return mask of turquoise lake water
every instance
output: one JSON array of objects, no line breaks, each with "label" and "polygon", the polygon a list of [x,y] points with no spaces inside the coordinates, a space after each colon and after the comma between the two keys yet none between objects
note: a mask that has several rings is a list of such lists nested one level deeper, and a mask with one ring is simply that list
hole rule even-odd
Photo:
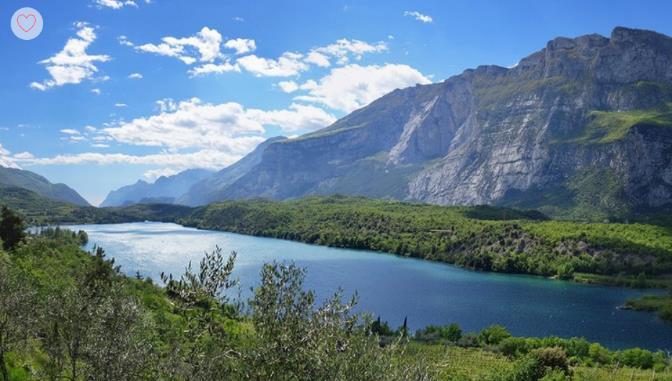
[{"label": "turquoise lake water", "polygon": [[431,324],[442,325],[456,322],[466,331],[476,331],[494,323],[503,324],[516,336],[540,336],[583,337],[614,349],[637,346],[650,349],[672,349],[672,324],[663,323],[654,314],[617,309],[629,298],[641,295],[642,290],[584,285],[535,277],[475,272],[444,264],[406,258],[380,253],[323,247],[288,241],[188,228],[175,224],[148,222],[104,225],[78,225],[70,228],[85,230],[89,236],[88,250],[99,244],[129,276],[138,272],[157,281],[161,272],[181,274],[190,260],[197,266],[204,252],[219,246],[226,252],[238,251],[235,274],[240,279],[242,295],[249,295],[249,289],[257,283],[261,266],[271,261],[292,261],[308,270],[305,287],[315,290],[319,299],[329,296],[340,287],[349,295],[356,291],[359,297],[359,309],[388,321],[393,328],[399,326],[407,316],[410,328],[415,329]]}]

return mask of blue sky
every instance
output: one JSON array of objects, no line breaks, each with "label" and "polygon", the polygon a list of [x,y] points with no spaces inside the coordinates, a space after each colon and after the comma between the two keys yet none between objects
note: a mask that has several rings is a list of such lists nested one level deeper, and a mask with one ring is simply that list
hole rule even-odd
[{"label": "blue sky", "polygon": [[[0,138],[0,163],[35,171],[54,181],[69,184],[95,205],[111,190],[136,181],[195,167],[218,169],[232,163],[267,137],[300,135],[323,126],[395,88],[440,81],[469,68],[484,64],[511,66],[521,58],[541,48],[553,37],[598,33],[608,36],[615,25],[649,29],[671,35],[671,1],[396,1],[343,1],[103,0],[31,1],[7,0],[0,2],[0,19],[6,19],[0,31]],[[44,18],[44,29],[38,38],[27,42],[14,37],[8,24],[14,11],[27,5],[39,10]]]}]

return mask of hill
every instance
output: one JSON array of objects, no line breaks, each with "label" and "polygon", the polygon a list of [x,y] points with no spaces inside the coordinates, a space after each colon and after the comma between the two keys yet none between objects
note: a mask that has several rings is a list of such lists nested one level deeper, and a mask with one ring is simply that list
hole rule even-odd
[{"label": "hill", "polygon": [[4,167],[0,166],[0,186],[9,187],[15,187],[24,188],[44,197],[57,201],[67,202],[73,204],[81,206],[89,206],[89,203],[73,189],[64,184],[53,184],[43,177],[35,173],[21,169]]}]

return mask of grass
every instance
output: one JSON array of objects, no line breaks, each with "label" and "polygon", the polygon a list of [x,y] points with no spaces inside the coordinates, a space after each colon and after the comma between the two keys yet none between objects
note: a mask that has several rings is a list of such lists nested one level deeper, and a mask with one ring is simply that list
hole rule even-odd
[{"label": "grass", "polygon": [[[406,349],[405,355],[409,361],[418,361],[423,360],[433,365],[431,367],[437,380],[466,381],[498,380],[502,375],[511,371],[515,365],[515,360],[499,354],[475,348],[463,348],[454,346],[432,345],[410,343]],[[576,366],[571,368],[572,373],[571,380],[584,381],[633,381],[637,380],[646,381],[672,381],[672,371],[668,370],[658,371],[651,369],[645,370],[615,365],[598,367]]]},{"label": "grass", "polygon": [[597,111],[595,110],[588,113],[589,122],[584,129],[572,136],[568,136],[555,142],[557,143],[602,144],[615,142],[623,139],[632,127],[639,125],[645,125],[663,127],[668,127],[672,126],[672,103],[668,103],[663,106],[653,109],[613,112]]},{"label": "grass", "polygon": [[667,296],[646,296],[636,299],[631,299],[626,302],[626,307],[640,311],[656,311],[661,319],[672,322],[672,294]]}]

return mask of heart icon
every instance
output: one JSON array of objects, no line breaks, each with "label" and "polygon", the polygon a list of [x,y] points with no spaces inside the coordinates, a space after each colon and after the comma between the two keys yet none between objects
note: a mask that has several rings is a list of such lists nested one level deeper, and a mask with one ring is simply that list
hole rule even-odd
[{"label": "heart icon", "polygon": [[27,33],[28,32],[33,29],[33,28],[37,23],[37,19],[35,15],[31,14],[27,14],[27,15],[22,13],[17,16],[16,21],[20,29]]}]

